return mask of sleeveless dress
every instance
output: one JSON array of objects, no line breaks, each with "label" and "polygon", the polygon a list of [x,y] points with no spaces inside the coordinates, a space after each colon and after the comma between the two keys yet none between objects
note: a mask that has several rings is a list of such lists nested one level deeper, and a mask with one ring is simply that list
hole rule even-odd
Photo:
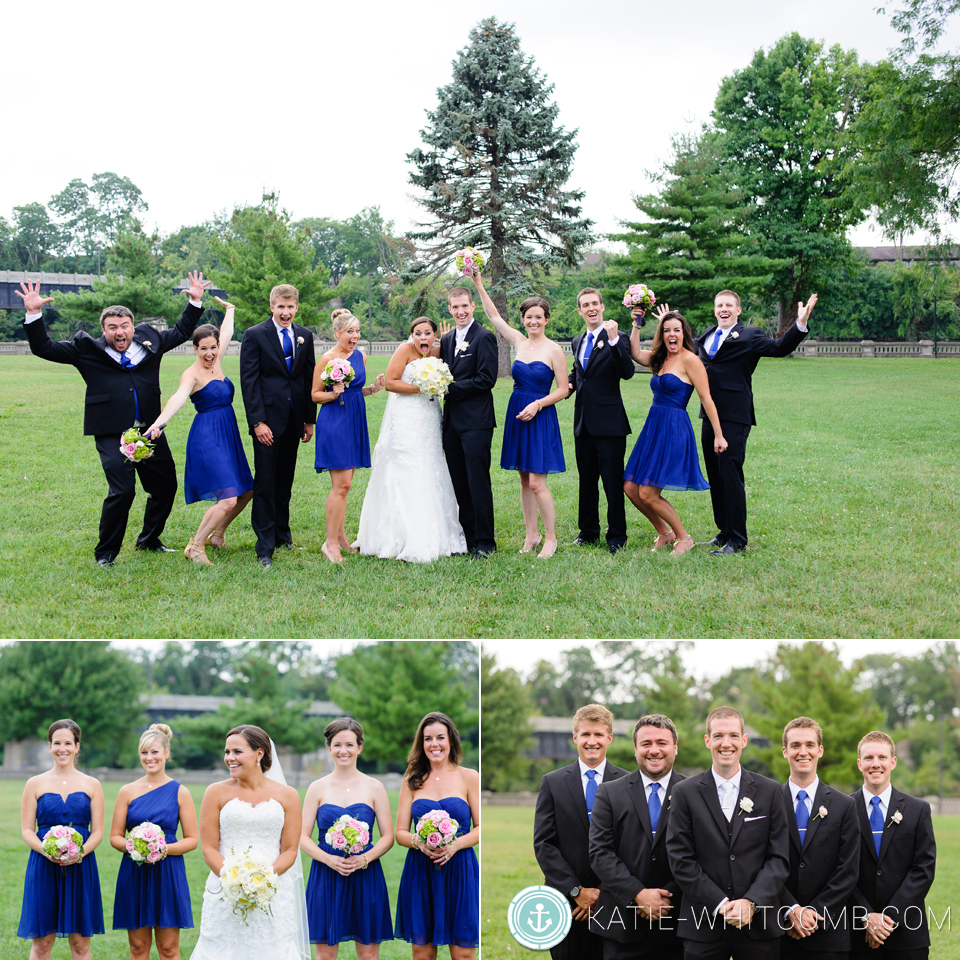
[{"label": "sleeveless dress", "polygon": [[697,445],[686,407],[695,387],[670,373],[651,376],[650,385],[654,398],[644,425],[625,468],[624,479],[642,486],[679,491],[699,491],[709,489],[709,485],[700,470]]},{"label": "sleeveless dress", "polygon": [[[343,876],[325,864],[313,859],[306,890],[306,898],[311,942],[331,945],[352,940],[362,944],[379,943],[393,938],[387,889],[381,863],[378,858],[365,869],[358,870],[349,876]],[[327,845],[323,838],[331,825],[345,813],[368,824],[371,838],[376,820],[375,811],[367,803],[355,803],[344,807],[334,804],[321,804],[317,811],[318,845],[325,853],[341,856],[345,854]],[[372,841],[363,852],[372,848]]]},{"label": "sleeveless dress", "polygon": [[[165,928],[192,928],[194,924],[183,856],[169,856],[154,864],[138,866],[126,852],[118,870],[112,929]],[[180,784],[173,780],[132,800],[128,806],[126,826],[128,832],[146,820],[162,827],[167,844],[176,842],[179,819],[178,793]]]},{"label": "sleeveless dress", "polygon": [[187,440],[184,473],[184,491],[186,504],[200,501],[214,501],[243,494],[253,488],[253,481],[244,450],[232,404],[235,388],[229,378],[213,380],[191,396],[196,412]]},{"label": "sleeveless dress", "polygon": [[501,459],[501,468],[543,474],[565,472],[565,463],[557,414],[554,404],[544,408],[529,421],[517,420],[517,416],[528,404],[541,400],[550,393],[554,375],[553,368],[540,360],[529,364],[515,359],[511,369],[515,385],[506,410]]},{"label": "sleeveless dress", "polygon": [[366,380],[364,359],[361,351],[355,350],[348,359],[355,372],[355,377],[339,397],[344,402],[335,401],[319,404],[315,430],[315,468],[318,473],[328,470],[343,470],[371,466],[370,447],[365,404],[362,393]]},{"label": "sleeveless dress", "polygon": [[[440,557],[466,553],[466,542],[459,520],[458,505],[442,448],[440,403],[416,394],[402,394],[390,392],[373,456],[373,466],[363,502],[358,531],[358,543],[362,554],[425,563]],[[405,366],[400,379],[406,383],[413,382],[413,362]]]},{"label": "sleeveless dress", "polygon": [[[458,852],[439,870],[426,855],[418,850],[410,849],[407,854],[401,878],[397,901],[395,936],[414,944],[452,945],[468,948],[479,945],[479,869],[475,851],[472,847]],[[443,809],[459,822],[458,836],[468,833],[471,828],[471,814],[469,804],[461,798],[449,797],[442,800],[416,799],[412,804],[411,817],[414,824],[432,809]]]},{"label": "sleeveless dress", "polygon": [[[271,914],[257,908],[249,913],[246,924],[221,897],[220,877],[211,872],[205,884],[199,938],[190,960],[314,960],[310,954],[303,897],[292,868],[280,876],[277,894],[270,903]],[[281,837],[285,818],[283,806],[273,798],[254,805],[235,797],[221,807],[219,851],[223,856],[248,850],[272,863],[279,857]]]},{"label": "sleeveless dress", "polygon": [[[99,876],[94,852],[85,855],[80,863],[64,867],[53,863],[31,849],[26,872],[21,916],[17,937],[32,939],[55,933],[59,938],[75,932],[85,937],[104,933],[104,927]],[[91,799],[84,791],[70,792],[65,802],[58,793],[44,793],[37,801],[37,836],[42,839],[49,829],[58,825],[70,826],[78,832],[85,842],[90,836]]]}]

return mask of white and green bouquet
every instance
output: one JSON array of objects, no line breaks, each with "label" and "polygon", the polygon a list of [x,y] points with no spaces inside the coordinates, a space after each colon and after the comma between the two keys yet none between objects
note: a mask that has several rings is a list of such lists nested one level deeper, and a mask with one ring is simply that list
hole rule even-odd
[{"label": "white and green bouquet", "polygon": [[234,912],[248,925],[247,917],[254,909],[259,909],[272,916],[270,905],[278,890],[278,877],[271,864],[261,857],[251,854],[251,847],[238,854],[231,847],[231,853],[224,861],[220,874],[222,896],[221,900],[230,904]]},{"label": "white and green bouquet", "polygon": [[425,397],[431,401],[436,401],[438,397],[442,397],[447,393],[449,385],[455,381],[447,364],[441,359],[433,357],[423,357],[413,361],[413,374],[412,383],[420,388],[420,395]]}]

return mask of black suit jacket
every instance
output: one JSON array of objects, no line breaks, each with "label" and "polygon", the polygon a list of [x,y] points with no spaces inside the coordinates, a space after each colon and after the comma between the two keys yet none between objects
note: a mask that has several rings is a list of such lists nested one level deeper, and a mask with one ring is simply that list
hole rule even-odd
[{"label": "black suit jacket", "polygon": [[568,380],[575,391],[574,436],[580,436],[582,429],[595,436],[625,436],[632,433],[624,407],[620,391],[620,381],[632,378],[636,371],[630,352],[629,338],[621,333],[615,346],[610,347],[606,331],[602,329],[595,342],[585,371],[579,359],[580,346],[587,333],[582,333],[573,339],[571,346],[574,360]]},{"label": "black suit jacket", "polygon": [[[589,821],[578,761],[570,765],[543,775],[538,792],[534,825],[534,852],[547,884],[567,895],[575,886],[601,887],[600,880],[589,864]],[[627,771],[607,761],[604,773],[604,781],[597,793],[609,782],[625,775]]]},{"label": "black suit jacket", "polygon": [[925,898],[935,878],[936,850],[930,806],[926,801],[903,793],[894,788],[891,795],[879,856],[876,852],[862,791],[857,789],[851,796],[856,808],[860,828],[859,877],[851,898],[853,913],[852,952],[875,953],[867,946],[863,929],[868,912],[884,912],[898,924],[880,949],[892,951],[922,949],[930,944]]},{"label": "black suit jacket", "polygon": [[455,381],[449,387],[444,403],[444,426],[448,425],[458,432],[495,428],[496,422],[492,390],[497,381],[499,362],[497,337],[475,320],[466,331],[465,339],[469,346],[459,354],[455,354],[456,330],[451,330],[441,338],[440,357],[449,367]]},{"label": "black suit jacket", "polygon": [[[758,908],[746,932],[752,939],[768,939],[783,935],[777,920],[780,892],[789,872],[787,819],[780,784],[742,768],[740,788],[732,821],[728,824],[720,806],[716,785],[711,770],[685,780],[672,789],[671,815],[667,831],[666,843],[670,866],[683,895],[677,928],[681,937],[706,943],[720,939],[725,924],[713,914],[722,900],[750,899]],[[745,799],[752,802],[752,810],[744,810],[740,805]]]},{"label": "black suit jacket", "polygon": [[[742,325],[739,321],[727,336],[712,360],[706,349],[717,328],[716,323],[697,339],[699,357],[706,367],[711,396],[717,408],[719,420],[756,425],[752,388],[752,375],[761,357],[784,357],[793,352],[809,331],[801,332],[795,323],[779,338],[774,340],[759,327]],[[700,418],[704,420],[706,416],[701,405]]]},{"label": "black suit jacket", "polygon": [[51,341],[41,317],[25,325],[30,348],[35,355],[54,362],[75,365],[86,383],[84,435],[119,434],[130,428],[136,420],[134,394],[135,388],[143,423],[149,425],[158,418],[162,409],[159,372],[162,355],[190,338],[204,310],[188,303],[174,329],[160,331],[148,324],[135,325],[133,339],[146,350],[146,356],[133,368],[128,370],[106,352],[105,337],[93,338],[84,332],[77,332],[70,341]]},{"label": "black suit jacket", "polygon": [[[673,939],[676,935],[674,917],[679,907],[680,889],[670,870],[665,841],[670,814],[672,792],[684,776],[675,771],[671,775],[668,795],[661,798],[662,806],[655,838],[652,832],[648,806],[641,774],[639,770],[610,782],[605,781],[599,788],[590,820],[589,841],[590,866],[601,881],[601,895],[591,914],[590,930],[618,942],[635,942],[650,936],[656,939]],[[650,887],[665,889],[674,894],[672,917],[650,922],[638,913],[634,899],[641,890]]]},{"label": "black suit jacket", "polygon": [[[854,803],[850,797],[835,790],[820,781],[813,802],[813,807],[802,848],[789,783],[782,786],[783,801],[786,808],[790,841],[789,856],[790,872],[780,894],[782,922],[785,928],[789,922],[783,913],[795,904],[814,908],[824,919],[816,933],[793,942],[793,948],[814,952],[847,952],[850,948],[850,930],[848,900],[855,887],[859,870],[860,831]],[[820,812],[821,806],[828,812],[824,817]]]},{"label": "black suit jacket", "polygon": [[240,366],[241,388],[249,430],[252,435],[256,424],[264,421],[276,437],[281,436],[288,422],[291,396],[296,423],[301,424],[316,422],[316,404],[311,397],[315,363],[313,333],[307,328],[292,322],[290,330],[294,343],[294,361],[289,372],[272,317],[246,330],[241,343]]}]

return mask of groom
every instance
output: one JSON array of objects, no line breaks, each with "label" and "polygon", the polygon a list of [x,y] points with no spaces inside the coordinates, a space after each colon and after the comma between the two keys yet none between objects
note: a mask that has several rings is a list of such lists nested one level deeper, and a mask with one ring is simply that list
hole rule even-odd
[{"label": "groom", "polygon": [[444,405],[443,448],[458,504],[460,522],[465,534],[467,549],[472,559],[484,558],[495,552],[494,513],[490,473],[492,435],[496,424],[492,391],[498,376],[498,352],[496,336],[474,320],[475,303],[469,289],[455,286],[448,294],[448,308],[456,327],[441,338],[440,356],[450,369],[455,381],[450,384]]}]

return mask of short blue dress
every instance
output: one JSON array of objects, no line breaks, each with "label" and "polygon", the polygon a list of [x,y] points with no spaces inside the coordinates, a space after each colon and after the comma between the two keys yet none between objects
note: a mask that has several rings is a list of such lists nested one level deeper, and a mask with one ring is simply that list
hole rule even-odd
[{"label": "short blue dress", "polygon": [[[113,921],[113,929],[166,928],[192,928],[194,924],[183,856],[169,856],[154,864],[138,865],[125,852],[117,876]],[[176,842],[179,819],[178,782],[173,780],[132,800],[127,809],[126,831],[130,831],[141,823],[149,821],[162,828],[168,844]]]},{"label": "short blue dress", "polygon": [[[362,944],[378,943],[394,939],[386,883],[381,863],[378,858],[365,869],[355,871],[349,876],[343,876],[325,864],[313,859],[306,889],[306,899],[310,938],[311,942],[330,945],[352,940]],[[326,844],[324,838],[327,831],[338,818],[345,814],[368,824],[371,840],[364,852],[372,848],[373,828],[377,819],[374,811],[367,803],[356,803],[345,807],[334,804],[321,804],[317,811],[318,845],[324,852],[338,856],[346,855]]]},{"label": "short blue dress", "polygon": [[355,350],[348,359],[355,372],[354,378],[340,396],[340,401],[327,402],[319,405],[315,430],[315,468],[318,473],[328,470],[345,470],[371,466],[370,447],[365,404],[362,393],[366,380],[364,359],[361,351]]},{"label": "short blue dress", "polygon": [[528,364],[519,360],[514,360],[511,370],[515,385],[506,412],[501,457],[501,468],[543,474],[566,472],[557,412],[554,405],[546,406],[529,421],[518,420],[517,416],[528,404],[541,400],[550,393],[554,375],[553,368],[540,360]]},{"label": "short blue dress", "polygon": [[[64,867],[53,863],[35,851],[31,850],[26,871],[21,916],[17,936],[28,939],[41,938],[55,933],[60,938],[76,933],[86,937],[104,933],[104,927],[99,875],[94,851],[85,855],[80,863]],[[56,793],[45,793],[37,800],[37,836],[41,838],[55,825],[72,826],[86,842],[90,835],[91,799],[84,791],[71,792],[65,801]]]},{"label": "short blue dress", "polygon": [[[420,851],[412,849],[408,851],[401,878],[397,901],[395,931],[396,937],[414,944],[452,945],[468,948],[479,946],[479,866],[473,847],[455,853],[449,861],[438,869],[430,858]],[[442,809],[459,822],[458,836],[468,833],[471,828],[471,812],[468,802],[456,796],[441,800],[417,799],[412,804],[411,817],[414,824],[430,810]]]},{"label": "short blue dress", "polygon": [[697,445],[686,407],[695,388],[672,373],[650,376],[650,386],[654,397],[643,428],[625,467],[624,480],[631,481],[639,485],[675,491],[702,491],[710,488],[700,470]]},{"label": "short blue dress", "polygon": [[200,501],[213,501],[242,495],[253,488],[253,481],[242,443],[233,406],[235,387],[226,377],[223,381],[213,380],[190,397],[197,411],[187,438],[184,474],[184,491],[186,504]]}]

